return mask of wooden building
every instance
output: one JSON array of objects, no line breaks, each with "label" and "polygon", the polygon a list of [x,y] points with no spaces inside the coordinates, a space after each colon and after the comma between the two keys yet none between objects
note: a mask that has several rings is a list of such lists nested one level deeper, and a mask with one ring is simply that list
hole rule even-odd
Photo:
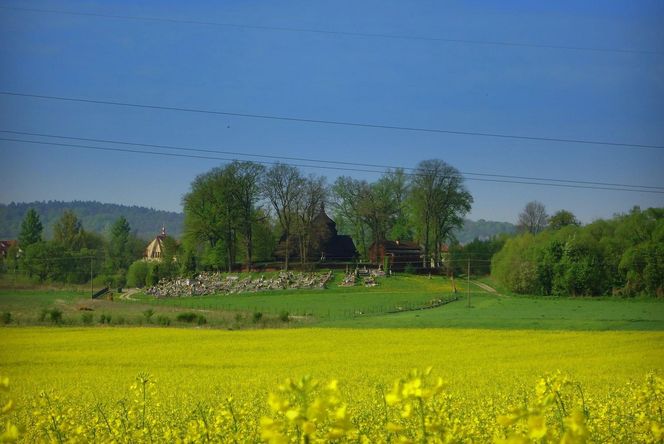
[{"label": "wooden building", "polygon": [[412,242],[392,241],[387,240],[377,243],[372,243],[369,249],[369,258],[370,262],[376,265],[383,266],[388,270],[399,271],[403,271],[409,266],[415,269],[421,268],[423,259],[421,247],[416,243]]},{"label": "wooden building", "polygon": [[[312,221],[309,237],[310,241],[306,262],[347,262],[356,260],[359,256],[351,236],[338,234],[335,222],[327,215],[323,206],[321,206],[320,212]],[[300,259],[299,243],[299,237],[296,233],[290,236],[290,252],[289,257],[293,260]],[[282,236],[277,246],[275,253],[275,257],[280,260],[284,258],[286,253],[285,248],[286,237]]]}]

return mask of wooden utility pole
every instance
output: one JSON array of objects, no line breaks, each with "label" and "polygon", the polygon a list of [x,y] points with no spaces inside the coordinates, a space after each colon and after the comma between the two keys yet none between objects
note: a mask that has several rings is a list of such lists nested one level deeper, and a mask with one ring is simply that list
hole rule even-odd
[{"label": "wooden utility pole", "polygon": [[470,284],[470,255],[468,256],[467,271],[467,292],[468,308],[472,307],[471,306]]},{"label": "wooden utility pole", "polygon": [[93,284],[93,259],[91,256],[90,261],[90,276],[91,294],[91,299],[94,295]]}]

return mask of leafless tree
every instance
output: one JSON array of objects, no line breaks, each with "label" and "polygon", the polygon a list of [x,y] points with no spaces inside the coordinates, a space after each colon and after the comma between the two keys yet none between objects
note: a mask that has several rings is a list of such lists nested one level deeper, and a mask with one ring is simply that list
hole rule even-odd
[{"label": "leafless tree", "polygon": [[527,203],[523,211],[519,215],[517,226],[521,232],[529,232],[533,234],[537,234],[546,228],[548,217],[546,213],[545,206],[540,202],[536,201],[532,201]]},{"label": "leafless tree", "polygon": [[302,192],[303,186],[305,181],[300,172],[296,167],[278,163],[272,167],[266,172],[262,185],[264,196],[270,203],[276,214],[285,239],[285,262],[284,267],[288,271],[289,263],[291,235],[297,216],[297,202],[298,198]]}]

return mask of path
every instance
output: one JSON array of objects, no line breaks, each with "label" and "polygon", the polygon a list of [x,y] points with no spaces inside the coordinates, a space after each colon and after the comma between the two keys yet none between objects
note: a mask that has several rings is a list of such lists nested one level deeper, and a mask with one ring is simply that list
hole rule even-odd
[{"label": "path", "polygon": [[496,290],[492,287],[488,285],[481,282],[473,281],[471,281],[471,282],[484,290],[489,293],[498,294]]},{"label": "path", "polygon": [[133,295],[141,291],[137,288],[133,288],[127,290],[120,294],[119,299],[127,300],[132,301],[140,301],[137,299],[135,299],[131,297]]}]

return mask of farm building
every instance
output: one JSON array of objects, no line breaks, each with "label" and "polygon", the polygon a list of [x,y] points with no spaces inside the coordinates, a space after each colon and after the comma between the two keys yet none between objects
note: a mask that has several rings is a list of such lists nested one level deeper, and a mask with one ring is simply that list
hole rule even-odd
[{"label": "farm building", "polygon": [[392,241],[386,240],[378,243],[372,243],[369,249],[369,259],[371,263],[384,266],[388,269],[395,271],[402,271],[409,266],[417,269],[422,267],[422,251],[418,243],[398,241],[400,240]]}]

